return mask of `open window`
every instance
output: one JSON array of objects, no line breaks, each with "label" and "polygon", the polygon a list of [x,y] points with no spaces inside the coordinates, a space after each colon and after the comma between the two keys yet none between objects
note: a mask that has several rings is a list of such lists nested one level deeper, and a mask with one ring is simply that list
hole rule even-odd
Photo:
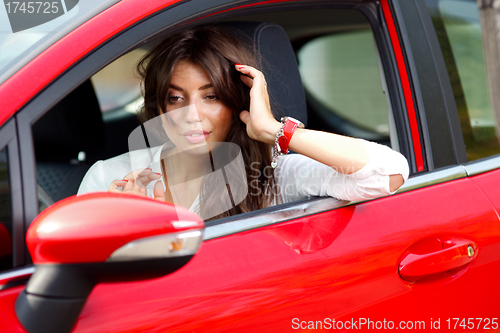
[{"label": "open window", "polygon": [[[394,115],[401,110],[391,102],[384,69],[389,61],[379,54],[379,48],[370,21],[365,14],[355,9],[322,8],[318,9],[307,9],[308,15],[303,15],[304,10],[252,14],[227,18],[216,23],[229,24],[236,22],[245,28],[255,22],[269,22],[283,28],[291,43],[292,55],[298,60],[297,79],[288,80],[278,79],[279,84],[270,84],[269,89],[282,89],[275,94],[285,94],[290,101],[291,109],[281,108],[277,117],[290,114],[309,124],[307,128],[327,131],[374,141],[390,146],[396,150],[401,150]],[[85,174],[96,161],[105,160],[129,151],[129,135],[141,128],[135,113],[143,101],[140,95],[140,85],[135,68],[138,61],[155,42],[148,40],[147,44],[143,43],[101,68],[43,115],[33,125],[33,132],[39,190],[40,211],[52,203],[76,193]],[[290,85],[298,83],[305,92],[305,100],[291,90]],[[271,66],[278,77],[282,74],[277,70],[283,61],[278,57]],[[316,211],[330,209],[339,205],[330,201],[328,205],[316,205]],[[297,116],[291,108],[304,108],[305,117]],[[269,211],[287,209],[295,204],[289,203]]]},{"label": "open window", "polygon": [[[343,30],[312,37],[303,43],[298,51],[299,66],[306,92],[309,108],[310,120],[310,126],[327,131],[355,137],[359,137],[389,145],[389,111],[388,104],[382,84],[384,78],[379,69],[378,54],[370,24],[366,21],[365,25],[356,26],[354,30]],[[360,22],[364,17],[359,12]]]}]

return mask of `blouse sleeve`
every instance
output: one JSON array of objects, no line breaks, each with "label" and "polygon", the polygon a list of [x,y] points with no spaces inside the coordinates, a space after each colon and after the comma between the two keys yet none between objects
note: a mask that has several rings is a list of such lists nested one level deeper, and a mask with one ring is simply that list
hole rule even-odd
[{"label": "blouse sleeve", "polygon": [[93,192],[107,191],[110,184],[106,186],[104,176],[105,176],[103,167],[104,161],[98,161],[92,165],[85,175],[80,185],[78,190],[77,195]]},{"label": "blouse sleeve", "polygon": [[409,169],[406,157],[386,146],[359,139],[364,145],[369,155],[369,163],[359,170],[349,175],[340,173],[328,166],[302,155],[296,154],[281,157],[276,172],[278,195],[282,202],[289,202],[313,196],[330,196],[342,200],[355,201],[371,199],[391,194],[389,183],[389,176],[393,174],[401,174],[405,182],[409,174]]}]

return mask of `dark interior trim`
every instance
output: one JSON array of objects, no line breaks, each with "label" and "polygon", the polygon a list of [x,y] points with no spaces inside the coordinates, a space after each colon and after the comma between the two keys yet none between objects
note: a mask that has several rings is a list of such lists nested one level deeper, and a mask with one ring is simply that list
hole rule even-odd
[{"label": "dark interior trim", "polygon": [[451,125],[455,122],[450,119],[456,115],[456,107],[448,95],[451,91],[447,72],[443,72],[443,66],[442,54],[426,7],[419,0],[411,1],[399,1],[393,0],[393,5],[401,36],[403,46],[406,50],[407,61],[411,74],[411,79],[413,84],[415,99],[423,130],[422,132],[429,170],[457,164],[464,157],[457,153],[457,145],[460,146],[460,140],[449,126],[441,126],[445,124]]},{"label": "dark interior trim", "polygon": [[9,173],[9,184],[11,204],[12,214],[12,230],[13,252],[13,267],[17,267],[23,265],[25,262],[25,243],[24,239],[25,235],[25,230],[23,222],[23,209],[20,162],[16,128],[16,119],[12,118],[4,124],[0,130],[0,149],[7,148]]},{"label": "dark interior trim", "polygon": [[415,0],[418,8],[422,24],[427,34],[429,45],[432,52],[433,60],[440,80],[440,84],[442,91],[442,96],[446,107],[452,139],[454,143],[457,164],[468,162],[462,130],[452,87],[442,52],[435,29],[424,0]]}]

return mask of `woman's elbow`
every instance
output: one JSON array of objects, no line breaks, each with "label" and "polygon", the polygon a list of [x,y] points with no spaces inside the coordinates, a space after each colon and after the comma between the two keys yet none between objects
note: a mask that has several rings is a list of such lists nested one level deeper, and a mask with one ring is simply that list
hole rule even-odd
[{"label": "woman's elbow", "polygon": [[389,184],[390,192],[393,193],[399,189],[404,183],[405,182],[403,176],[400,174],[393,174],[389,176]]}]

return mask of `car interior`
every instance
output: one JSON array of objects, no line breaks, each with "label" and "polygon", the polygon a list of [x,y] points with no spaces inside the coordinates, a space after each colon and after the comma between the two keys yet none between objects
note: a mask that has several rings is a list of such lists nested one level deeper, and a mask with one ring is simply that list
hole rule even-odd
[{"label": "car interior", "polygon": [[[306,128],[326,131],[370,140],[385,144],[399,151],[398,140],[389,99],[386,93],[385,80],[370,24],[365,15],[356,10],[340,9],[312,9],[304,16],[304,10],[262,13],[229,18],[216,23],[234,28],[253,37],[259,51],[264,59],[262,67],[267,80],[273,106],[276,118],[287,115],[297,118],[306,124]],[[87,80],[54,106],[34,124],[33,129],[37,170],[38,192],[40,211],[57,201],[77,193],[79,185],[89,167],[97,161],[128,152],[128,135],[140,125],[136,112],[142,101],[139,76],[134,72],[136,64],[153,44],[154,40],[120,57]]]}]

